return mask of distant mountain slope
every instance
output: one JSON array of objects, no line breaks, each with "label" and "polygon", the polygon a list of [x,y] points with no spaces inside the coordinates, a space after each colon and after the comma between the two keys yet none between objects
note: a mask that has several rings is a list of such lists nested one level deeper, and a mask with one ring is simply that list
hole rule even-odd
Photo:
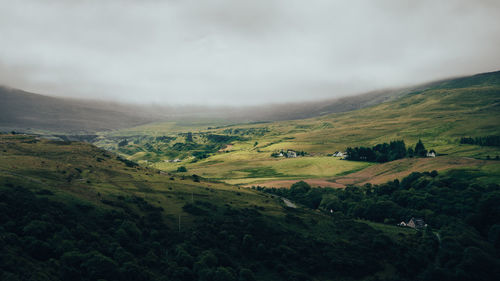
[{"label": "distant mountain slope", "polygon": [[57,132],[87,133],[92,132],[136,126],[156,120],[154,116],[148,116],[143,112],[138,113],[133,107],[129,107],[122,105],[70,99],[56,98],[3,87],[0,87],[0,130],[45,130]]},{"label": "distant mountain slope", "polygon": [[492,72],[442,82],[428,88],[410,93],[396,100],[355,111],[327,115],[322,117],[300,120],[293,123],[287,122],[276,123],[272,126],[286,134],[295,137],[294,143],[298,144],[302,142],[311,144],[315,150],[323,151],[327,148],[341,150],[348,146],[359,145],[371,145],[396,139],[404,139],[408,142],[415,143],[420,137],[427,143],[439,148],[442,153],[452,153],[463,148],[457,147],[459,137],[466,136],[500,135],[500,72]]},{"label": "distant mountain slope", "polygon": [[472,76],[463,77],[459,78],[451,79],[437,83],[433,88],[463,88],[475,86],[496,86],[500,85],[500,71],[493,71],[495,72],[490,72],[477,74]]},{"label": "distant mountain slope", "polygon": [[413,92],[423,90],[433,86],[438,82],[433,82],[415,86],[400,88],[384,89],[355,95],[336,98],[325,99],[316,101],[294,102],[278,104],[265,105],[234,108],[229,107],[222,110],[216,110],[219,117],[226,118],[240,122],[245,121],[251,122],[268,121],[279,121],[303,119],[326,115],[334,113],[348,112],[391,101]]},{"label": "distant mountain slope", "polygon": [[[209,178],[219,179],[235,184],[253,184],[296,179],[322,179],[356,172],[362,167],[352,167],[352,161],[339,161],[327,156],[337,151],[345,151],[346,147],[371,146],[394,140],[404,140],[407,146],[414,147],[419,138],[424,142],[426,149],[434,149],[438,154],[438,158],[447,153],[450,161],[438,165],[454,164],[455,159],[469,163],[469,167],[488,170],[495,169],[469,158],[475,158],[483,160],[500,156],[500,147],[459,144],[460,137],[500,136],[500,72],[492,72],[469,77],[443,81],[393,100],[358,110],[299,120],[237,125],[207,130],[205,133],[243,137],[243,140],[231,142],[232,146],[230,153],[216,153],[205,159],[192,163],[181,163],[191,172]],[[142,159],[150,161],[168,159],[169,148],[172,152],[175,147],[164,145],[154,158],[149,154],[142,152],[130,155],[133,159]],[[272,158],[271,154],[282,150],[304,151],[308,156],[295,159]],[[398,177],[417,167],[406,166],[391,170],[385,179]],[[167,170],[175,168],[175,164],[170,164],[160,161],[154,166]],[[494,167],[498,166],[499,161],[489,160]],[[198,134],[193,133],[194,137],[199,138]]]},{"label": "distant mountain slope", "polygon": [[51,97],[27,92],[20,90],[0,87],[0,130],[27,130],[31,131],[44,130],[62,133],[85,134],[108,130],[132,127],[156,121],[170,121],[223,120],[227,123],[241,123],[259,121],[278,121],[303,119],[356,110],[394,101],[409,94],[413,94],[432,89],[447,89],[464,87],[492,85],[500,85],[498,72],[493,72],[455,79],[444,80],[405,88],[380,90],[352,96],[300,103],[266,104],[255,106],[244,106],[240,107],[222,106],[211,107],[203,106],[169,106],[165,105],[145,106],[137,106],[114,103]]},{"label": "distant mountain slope", "polygon": [[416,88],[378,91],[359,95],[326,100],[310,102],[238,107],[222,106],[209,107],[205,106],[136,106],[84,100],[56,98],[4,87],[0,87],[0,130],[45,130],[63,133],[92,133],[99,131],[132,127],[155,121],[180,120],[211,120],[220,119],[232,122],[272,121],[302,119],[331,113],[351,111],[387,101],[408,93]]}]

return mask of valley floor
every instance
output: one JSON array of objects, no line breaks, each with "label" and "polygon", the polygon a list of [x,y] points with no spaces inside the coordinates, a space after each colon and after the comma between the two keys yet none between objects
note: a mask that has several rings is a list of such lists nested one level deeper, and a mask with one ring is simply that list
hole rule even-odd
[{"label": "valley floor", "polygon": [[343,188],[348,185],[381,184],[391,180],[398,179],[400,180],[405,177],[414,172],[422,172],[435,170],[440,172],[455,169],[474,169],[485,174],[480,180],[486,183],[493,183],[500,182],[500,162],[496,160],[481,160],[465,157],[440,156],[435,158],[408,158],[370,166],[360,171],[341,176],[337,176],[326,178],[292,179],[286,180],[275,180],[252,183],[244,186],[282,187],[288,188],[298,180],[303,180],[312,186],[316,186],[338,188]]}]

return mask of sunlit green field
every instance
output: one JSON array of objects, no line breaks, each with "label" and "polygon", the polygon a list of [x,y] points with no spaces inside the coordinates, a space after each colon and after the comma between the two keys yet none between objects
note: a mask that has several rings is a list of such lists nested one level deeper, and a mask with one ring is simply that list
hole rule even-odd
[{"label": "sunlit green field", "polygon": [[168,163],[162,162],[153,164],[154,167],[164,170],[176,170],[176,168],[183,165],[188,167],[188,173],[193,173],[204,177],[223,181],[233,184],[244,184],[281,179],[299,179],[323,177],[331,177],[362,169],[371,165],[370,163],[339,160],[338,158],[323,156],[309,156],[294,158],[271,158],[268,153],[260,153],[248,151],[236,151],[238,152],[221,153],[203,161],[187,165],[182,163]]},{"label": "sunlit green field", "polygon": [[[400,139],[404,140],[407,146],[413,146],[420,138],[428,149],[434,149],[440,155],[481,159],[494,158],[500,155],[500,147],[459,144],[459,138],[464,137],[473,137],[493,135],[500,135],[500,85],[497,80],[472,81],[472,82],[448,82],[440,86],[408,95],[396,100],[360,110],[323,116],[309,119],[263,123],[226,125],[222,122],[193,122],[177,123],[173,122],[157,123],[120,131],[113,132],[110,136],[145,135],[167,135],[177,138],[168,145],[156,151],[138,151],[142,144],[135,145],[134,152],[123,155],[143,164],[167,171],[174,171],[180,166],[188,167],[188,172],[234,184],[246,184],[279,179],[329,178],[360,170],[371,165],[367,163],[342,161],[326,156],[337,151],[343,151],[350,146],[369,146]],[[188,152],[183,152],[181,163],[167,163],[163,160],[173,159],[168,154],[171,145],[176,142],[184,142],[184,138],[179,135],[190,131],[196,136],[200,133],[235,136],[240,136],[245,139],[229,142],[233,146],[225,152],[210,153],[208,158],[195,161]],[[292,159],[272,158],[271,153],[289,149],[307,152],[306,156]]]}]

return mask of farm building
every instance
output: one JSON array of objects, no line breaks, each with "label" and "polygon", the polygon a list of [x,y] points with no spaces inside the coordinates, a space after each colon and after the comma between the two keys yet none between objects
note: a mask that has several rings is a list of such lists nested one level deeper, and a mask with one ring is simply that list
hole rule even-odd
[{"label": "farm building", "polygon": [[346,155],[346,153],[344,152],[336,151],[333,155],[333,157],[345,157]]},{"label": "farm building", "polygon": [[425,224],[424,220],[420,218],[416,218],[412,217],[407,223],[403,221],[397,225],[400,226],[413,228],[419,230],[423,229],[427,227],[427,224]]}]

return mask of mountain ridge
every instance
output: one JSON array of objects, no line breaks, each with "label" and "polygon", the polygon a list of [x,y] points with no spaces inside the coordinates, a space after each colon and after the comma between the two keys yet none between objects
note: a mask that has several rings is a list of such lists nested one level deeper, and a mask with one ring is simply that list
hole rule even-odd
[{"label": "mountain ridge", "polygon": [[115,102],[65,98],[55,97],[28,92],[8,87],[0,86],[0,130],[7,131],[13,130],[30,132],[45,131],[66,134],[91,134],[96,132],[113,130],[133,127],[159,121],[194,120],[223,120],[227,123],[236,123],[296,120],[324,116],[335,113],[348,112],[392,101],[410,94],[417,93],[432,88],[441,88],[445,89],[454,83],[461,83],[467,85],[489,82],[500,82],[496,76],[500,72],[496,71],[468,76],[440,80],[412,86],[372,91],[356,95],[299,103],[295,102],[254,106],[242,106],[238,107],[226,106],[209,107],[205,106],[161,106],[129,105]]}]

